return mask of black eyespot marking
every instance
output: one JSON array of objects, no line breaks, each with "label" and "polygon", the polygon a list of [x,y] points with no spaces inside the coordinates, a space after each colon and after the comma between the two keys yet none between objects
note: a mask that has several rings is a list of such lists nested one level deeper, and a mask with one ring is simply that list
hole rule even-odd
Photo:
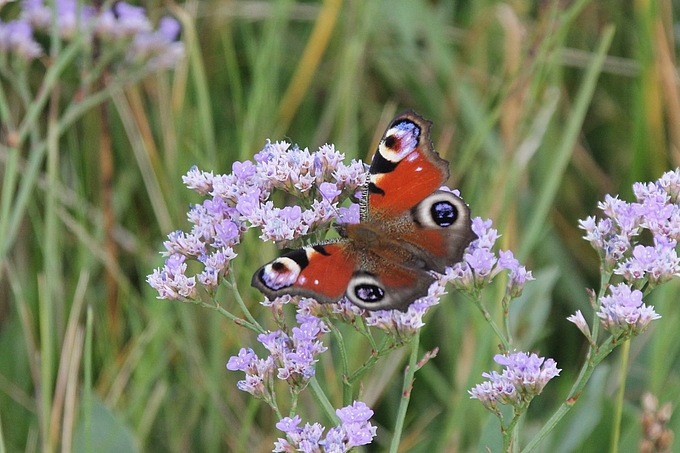
[{"label": "black eyespot marking", "polygon": [[315,251],[325,256],[330,256],[330,254],[325,248],[323,245],[316,245],[312,247]]},{"label": "black eyespot marking", "polygon": [[458,217],[458,211],[456,207],[451,203],[447,201],[442,201],[433,203],[430,209],[430,213],[433,221],[440,227],[446,227],[450,226],[455,222]]},{"label": "black eyespot marking", "polygon": [[273,270],[278,272],[283,271],[287,269],[285,264],[281,262],[276,261],[271,264]]},{"label": "black eyespot marking", "polygon": [[354,290],[356,297],[362,301],[375,303],[381,301],[385,296],[384,290],[378,286],[371,284],[364,283],[356,286]]},{"label": "black eyespot marking", "polygon": [[[300,269],[304,269],[309,263],[309,261],[305,249],[299,249],[287,253],[282,256],[292,259],[296,263],[297,263]],[[273,266],[281,263],[273,263],[272,266]],[[275,269],[276,270],[282,270],[280,269]],[[285,265],[284,266],[285,269]]]},{"label": "black eyespot marking", "polygon": [[392,149],[395,145],[397,141],[393,135],[391,135],[385,139],[384,144],[386,147]]},{"label": "black eyespot marking", "polygon": [[386,159],[378,150],[374,156],[372,162],[370,169],[370,174],[376,174],[389,173],[395,170],[399,162],[392,162]]}]

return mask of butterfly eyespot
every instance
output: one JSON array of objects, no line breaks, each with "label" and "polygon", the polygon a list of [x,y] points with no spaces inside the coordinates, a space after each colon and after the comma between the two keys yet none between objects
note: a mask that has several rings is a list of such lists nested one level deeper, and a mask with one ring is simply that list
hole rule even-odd
[{"label": "butterfly eyespot", "polygon": [[454,228],[463,221],[467,221],[467,209],[464,201],[452,193],[447,191],[440,190],[435,192],[412,209],[412,218],[417,225],[423,228]]},{"label": "butterfly eyespot", "polygon": [[442,201],[433,203],[430,209],[430,214],[433,220],[438,226],[443,227],[447,227],[451,225],[455,222],[458,217],[458,209],[451,203],[447,201]]},{"label": "butterfly eyespot", "polygon": [[384,144],[386,147],[391,149],[392,148],[395,146],[397,141],[395,137],[393,135],[388,137],[387,137],[384,142]]},{"label": "butterfly eyespot", "polygon": [[385,297],[385,293],[383,289],[375,285],[367,284],[360,284],[362,285],[357,285],[354,289],[355,296],[361,300],[365,302],[371,302],[373,303],[381,301]]},{"label": "butterfly eyespot", "polygon": [[295,260],[285,256],[277,259],[268,265],[264,266],[260,272],[259,278],[262,283],[268,288],[275,291],[288,287],[294,284],[300,275],[302,268]]},{"label": "butterfly eyespot", "polygon": [[374,309],[384,303],[387,295],[379,279],[373,274],[366,272],[357,272],[352,278],[348,285],[346,294],[349,300],[355,304],[363,308]]}]

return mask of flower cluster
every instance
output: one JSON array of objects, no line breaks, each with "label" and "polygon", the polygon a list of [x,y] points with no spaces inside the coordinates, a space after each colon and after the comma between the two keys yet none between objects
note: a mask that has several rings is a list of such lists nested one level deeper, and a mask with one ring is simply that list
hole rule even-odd
[{"label": "flower cluster", "polygon": [[600,308],[597,314],[605,328],[616,335],[628,334],[634,336],[644,331],[652,320],[661,318],[655,311],[653,306],[647,306],[642,302],[643,293],[639,290],[632,290],[629,286],[624,283],[620,284],[609,288],[611,294],[600,298]]},{"label": "flower cluster", "polygon": [[[643,292],[632,288],[624,282],[617,285],[608,287],[610,294],[599,298],[599,309],[596,313],[605,329],[611,332],[616,338],[625,339],[638,335],[644,331],[652,320],[659,319],[661,316],[655,312],[654,307],[643,304]],[[581,311],[580,310],[566,319],[573,322],[590,341],[594,341],[587,323]]]},{"label": "flower cluster", "polygon": [[553,378],[559,375],[561,369],[556,368],[556,362],[552,359],[545,359],[534,354],[528,355],[523,352],[517,352],[510,355],[496,355],[493,361],[505,367],[500,374],[494,371],[481,374],[489,380],[477,385],[469,391],[471,398],[478,399],[488,410],[498,412],[498,403],[511,405],[517,408],[525,408],[534,396],[540,394],[547,383]]},{"label": "flower cluster", "polygon": [[275,445],[274,452],[326,452],[341,453],[349,451],[358,446],[369,444],[376,435],[376,428],[368,420],[373,416],[373,411],[363,402],[355,401],[352,405],[336,410],[336,414],[342,423],[338,426],[330,429],[322,439],[324,427],[318,423],[311,424],[307,423],[304,427],[299,427],[301,420],[300,416],[286,417],[277,423],[276,427],[287,435],[287,439],[279,438]]},{"label": "flower cluster", "polygon": [[500,250],[497,257],[492,250],[499,236],[498,231],[491,227],[493,222],[489,219],[483,220],[478,217],[472,219],[472,230],[478,237],[468,248],[463,261],[453,266],[447,274],[455,287],[468,292],[474,292],[489,284],[502,270],[509,270],[509,281],[505,294],[513,298],[520,296],[527,281],[534,280],[531,271],[527,271],[526,267],[520,264],[511,251]]},{"label": "flower cluster", "polygon": [[[647,283],[654,285],[665,282],[680,272],[680,260],[675,249],[680,235],[680,206],[677,202],[680,174],[680,169],[666,173],[654,183],[636,183],[632,186],[637,201],[630,203],[607,195],[604,201],[598,205],[606,217],[598,220],[591,216],[579,223],[586,232],[584,239],[588,240],[601,256],[605,270],[621,275],[630,283],[637,286]],[[644,230],[648,230],[654,239],[654,246],[635,244],[635,240]]]},{"label": "flower cluster", "polygon": [[0,52],[13,53],[26,60],[31,60],[41,56],[44,52],[33,36],[34,32],[50,34],[53,24],[56,24],[58,36],[66,41],[79,37],[89,39],[97,38],[114,49],[126,48],[127,54],[125,61],[130,64],[144,64],[151,68],[163,68],[173,66],[184,54],[183,44],[177,41],[181,25],[174,19],[167,17],[161,19],[157,30],[154,29],[143,8],[131,5],[122,1],[113,3],[108,9],[99,10],[91,5],[86,5],[74,0],[55,0],[54,6],[41,0],[22,0],[18,19],[5,23],[0,23]]},{"label": "flower cluster", "polygon": [[[676,248],[680,233],[680,206],[677,201],[680,190],[680,168],[666,173],[655,182],[633,184],[633,191],[637,200],[630,203],[608,195],[598,205],[605,217],[599,220],[591,216],[580,222],[580,227],[586,231],[584,239],[588,240],[601,257],[603,271],[620,275],[625,281],[609,288],[610,294],[599,298],[597,315],[604,327],[618,337],[627,338],[643,332],[650,322],[660,317],[653,308],[642,303],[643,292],[638,289],[645,288],[650,289],[680,274],[680,261]],[[592,341],[589,327],[582,313],[578,311],[567,319],[572,322]],[[638,242],[643,231],[648,231],[653,239],[653,245],[646,245]]]},{"label": "flower cluster", "polygon": [[[157,290],[160,298],[185,300],[195,297],[196,282],[210,292],[215,289],[220,280],[228,271],[229,262],[235,257],[234,249],[248,228],[255,227],[260,229],[262,239],[288,244],[304,235],[328,227],[339,212],[344,221],[358,221],[359,207],[355,204],[347,208],[338,208],[338,204],[350,196],[355,196],[364,183],[366,175],[364,165],[355,159],[347,166],[341,160],[345,157],[331,145],[324,145],[315,153],[283,142],[269,143],[255,157],[255,161],[234,162],[231,174],[216,175],[193,168],[182,178],[185,184],[208,199],[191,207],[187,217],[193,226],[189,233],[180,230],[169,234],[164,255],[169,256],[164,267],[156,270],[148,278],[149,284]],[[306,207],[295,206],[279,208],[269,199],[274,190],[280,190],[298,196]],[[178,276],[177,271],[187,270],[173,265],[181,257],[199,260],[204,266],[204,270],[196,276]]]},{"label": "flower cluster", "polygon": [[298,315],[297,320],[300,325],[293,328],[291,336],[280,330],[258,335],[258,341],[269,351],[270,355],[267,359],[260,359],[252,349],[242,348],[238,355],[230,358],[227,365],[228,369],[234,371],[245,371],[246,379],[238,382],[238,388],[252,394],[256,397],[267,400],[271,393],[267,388],[268,377],[272,375],[275,367],[277,370],[277,378],[288,382],[291,388],[299,391],[304,388],[315,373],[314,365],[317,361],[316,356],[327,349],[318,339],[322,335],[330,330],[318,317]]}]

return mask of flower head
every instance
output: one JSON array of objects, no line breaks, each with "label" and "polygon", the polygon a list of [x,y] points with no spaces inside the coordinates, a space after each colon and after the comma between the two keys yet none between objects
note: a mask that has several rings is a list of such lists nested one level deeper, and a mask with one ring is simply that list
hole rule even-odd
[{"label": "flower head", "polygon": [[[666,281],[680,272],[680,261],[675,250],[680,234],[680,207],[677,203],[678,197],[678,180],[680,176],[680,169],[666,173],[656,182],[634,184],[632,189],[637,199],[633,202],[627,202],[616,197],[606,196],[603,202],[598,205],[604,214],[604,218],[589,217],[581,221],[579,226],[586,231],[585,237],[599,254],[607,271],[613,271],[622,276],[629,282],[643,283],[647,281],[653,285]],[[654,246],[639,244],[637,239],[643,230],[648,230],[654,238]]]},{"label": "flower head", "polygon": [[654,310],[654,306],[646,306],[642,300],[642,292],[638,290],[634,290],[624,282],[610,288],[610,294],[600,298],[601,305],[597,314],[605,328],[617,336],[626,335],[636,335],[644,331],[652,320],[661,318]]},{"label": "flower head", "polygon": [[477,385],[469,391],[471,398],[478,399],[484,406],[493,411],[498,411],[497,404],[509,404],[519,408],[525,408],[534,396],[540,394],[547,383],[553,378],[558,375],[561,370],[556,367],[556,362],[552,359],[546,359],[535,354],[527,354],[523,352],[518,352],[508,355],[496,355],[493,360],[505,367],[500,374],[494,371],[481,374],[489,380]]},{"label": "flower head", "polygon": [[285,417],[275,426],[286,434],[287,439],[279,438],[275,445],[274,452],[297,452],[295,451],[338,453],[347,452],[355,447],[369,444],[376,435],[377,428],[368,421],[373,416],[373,411],[363,402],[355,401],[352,405],[336,410],[336,413],[341,420],[341,424],[328,430],[326,436],[322,439],[324,427],[318,423],[311,424],[307,423],[302,427],[298,426],[303,422],[298,415],[291,417]]},{"label": "flower head", "polygon": [[472,229],[478,238],[470,244],[464,256],[464,260],[447,270],[447,276],[456,288],[470,292],[474,292],[488,285],[502,271],[507,270],[509,278],[506,293],[511,299],[520,296],[526,282],[534,279],[531,272],[516,259],[511,251],[499,250],[497,254],[492,250],[499,236],[498,231],[491,227],[493,222],[489,219],[484,220],[477,217],[472,219]]},{"label": "flower head", "polygon": [[12,53],[27,61],[40,57],[43,53],[41,46],[33,39],[33,30],[31,24],[26,20],[21,19],[4,23],[0,21],[0,52]]},{"label": "flower head", "polygon": [[184,54],[183,44],[177,40],[180,29],[179,23],[174,19],[167,17],[160,20],[157,31],[153,26],[148,17],[145,9],[122,1],[114,2],[110,7],[102,9],[73,0],[54,0],[53,4],[42,0],[23,0],[20,5],[19,19],[6,24],[0,22],[0,52],[12,52],[28,60],[38,57],[44,53],[43,49],[32,37],[33,33],[51,35],[54,26],[60,38],[69,41],[77,37],[90,42],[96,36],[103,45],[121,52],[120,64],[135,64],[151,69],[165,68],[174,65]]}]

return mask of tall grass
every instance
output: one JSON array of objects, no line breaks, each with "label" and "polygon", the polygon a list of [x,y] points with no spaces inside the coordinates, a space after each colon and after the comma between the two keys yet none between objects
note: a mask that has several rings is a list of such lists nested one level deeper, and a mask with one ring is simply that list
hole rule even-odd
[{"label": "tall grass", "polygon": [[[460,188],[474,215],[493,218],[504,242],[537,276],[513,309],[512,332],[517,346],[555,358],[564,372],[535,400],[522,429],[525,444],[565,397],[584,358],[585,341],[565,316],[589,305],[585,287],[598,288],[597,256],[581,238],[577,220],[592,214],[605,192],[631,197],[630,183],[653,180],[680,163],[680,102],[676,39],[679,3],[666,0],[546,2],[450,1],[260,1],[202,2],[190,0],[183,4],[147,4],[151,15],[169,12],[181,21],[188,56],[171,72],[159,72],[124,90],[112,90],[106,100],[73,123],[56,124],[75,90],[67,73],[35,113],[48,140],[42,148],[15,147],[11,133],[20,125],[4,124],[0,130],[0,168],[3,174],[0,249],[0,451],[96,451],[270,452],[279,433],[269,407],[235,388],[239,375],[224,369],[228,358],[255,341],[254,335],[206,309],[159,300],[144,278],[163,261],[157,253],[167,232],[186,227],[185,210],[199,199],[182,185],[181,176],[192,166],[227,174],[233,161],[251,158],[268,140],[287,139],[312,149],[328,141],[352,158],[368,159],[390,118],[407,107],[434,121],[433,141],[440,154],[451,162],[451,186]],[[478,451],[498,435],[494,417],[466,393],[491,366],[497,340],[474,307],[454,291],[425,322],[420,351],[439,347],[439,354],[417,374],[401,442],[401,452]],[[616,392],[623,387],[620,451],[635,451],[641,435],[641,395],[647,391],[676,406],[680,393],[679,282],[657,289],[650,300],[663,317],[648,333],[632,342],[627,373],[622,373],[616,353],[597,370],[572,411],[539,447],[539,452],[605,451],[609,448]],[[406,354],[393,353],[364,381],[362,399],[374,409],[379,435],[368,451],[386,450],[394,426]],[[252,235],[240,246],[236,280],[249,307],[265,327],[270,321],[258,304],[263,296],[248,287],[253,271],[277,253]],[[319,379],[337,403],[342,400],[337,363],[327,354],[318,366]],[[111,184],[102,184],[102,143],[110,138]],[[0,76],[1,106],[21,103]],[[300,402],[313,420],[321,418],[308,394]],[[347,344],[361,358],[370,353],[362,344]],[[0,9],[4,21],[16,13],[11,4]],[[235,306],[229,291],[222,292],[223,306]],[[673,415],[667,426],[678,433],[680,418]]]}]

